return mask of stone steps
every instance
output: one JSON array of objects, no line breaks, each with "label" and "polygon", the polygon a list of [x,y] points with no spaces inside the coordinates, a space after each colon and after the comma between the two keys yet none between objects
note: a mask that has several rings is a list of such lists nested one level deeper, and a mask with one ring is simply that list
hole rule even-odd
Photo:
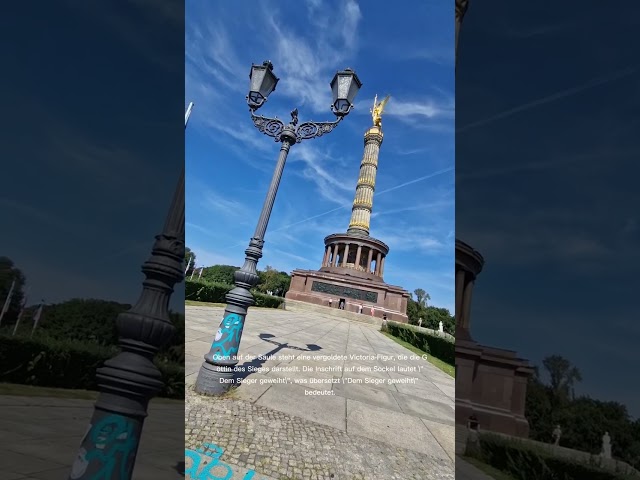
[{"label": "stone steps", "polygon": [[374,326],[381,327],[382,323],[382,319],[369,315],[346,311],[333,307],[322,306],[300,301],[287,299],[285,302],[285,309],[292,312],[299,311],[309,311],[333,317],[356,322],[369,324]]}]

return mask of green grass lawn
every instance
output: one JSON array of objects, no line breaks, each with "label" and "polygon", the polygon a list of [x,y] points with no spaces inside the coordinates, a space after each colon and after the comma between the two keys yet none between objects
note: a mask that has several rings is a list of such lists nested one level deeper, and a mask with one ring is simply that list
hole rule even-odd
[{"label": "green grass lawn", "polygon": [[491,466],[484,463],[479,460],[472,457],[463,456],[462,458],[467,462],[483,472],[484,473],[495,480],[517,480],[517,479]]},{"label": "green grass lawn", "polygon": [[[455,366],[449,364],[427,353],[428,357],[428,362],[432,364],[438,368],[452,377],[455,377]],[[416,354],[421,355],[425,354],[426,352],[386,332],[381,332],[386,336]]]},{"label": "green grass lawn", "polygon": [[200,306],[221,307],[226,307],[226,304],[220,303],[203,302],[190,300],[185,300],[185,305],[188,306]]},{"label": "green grass lawn", "polygon": [[[77,399],[92,400],[96,400],[99,392],[79,389],[67,389],[26,385],[7,383],[0,383],[0,396],[46,397]],[[183,400],[170,399],[164,398],[156,398],[151,401],[159,403],[183,403]]]},{"label": "green grass lawn", "polygon": [[[223,303],[219,303],[205,302],[190,300],[185,300],[185,305],[188,306],[201,306],[216,307],[220,307],[225,308],[227,304]],[[253,306],[252,305],[251,310],[256,309],[264,309],[275,310],[275,309],[267,307],[259,307]]]}]

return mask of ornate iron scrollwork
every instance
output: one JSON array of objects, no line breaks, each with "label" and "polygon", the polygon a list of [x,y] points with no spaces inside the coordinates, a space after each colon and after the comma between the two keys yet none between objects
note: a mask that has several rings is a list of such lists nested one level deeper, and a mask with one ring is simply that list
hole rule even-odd
[{"label": "ornate iron scrollwork", "polygon": [[335,122],[305,122],[299,125],[296,131],[296,138],[298,142],[308,139],[319,137],[330,132],[341,122],[344,117],[339,117]]},{"label": "ornate iron scrollwork", "polygon": [[256,128],[261,132],[268,136],[273,137],[276,142],[280,141],[281,134],[285,126],[284,122],[276,118],[270,118],[262,116],[255,115],[253,111],[251,111],[251,117]]},{"label": "ornate iron scrollwork", "polygon": [[[324,135],[330,132],[345,118],[343,116],[332,122],[304,122],[297,126],[295,133],[297,142],[308,139],[316,138]],[[268,136],[273,137],[276,142],[281,141],[281,135],[285,127],[284,122],[279,119],[255,115],[254,111],[251,111],[251,117],[255,126],[261,132]],[[290,124],[294,127],[298,124],[297,108],[291,112],[292,118]]]}]

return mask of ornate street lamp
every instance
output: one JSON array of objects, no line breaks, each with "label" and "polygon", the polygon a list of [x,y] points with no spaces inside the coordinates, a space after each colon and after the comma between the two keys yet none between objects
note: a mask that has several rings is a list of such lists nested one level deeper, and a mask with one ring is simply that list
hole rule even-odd
[{"label": "ornate street lamp", "polygon": [[[148,403],[164,386],[161,373],[153,362],[154,355],[171,337],[175,330],[169,314],[169,301],[175,285],[184,280],[184,209],[185,177],[183,169],[161,234],[157,236],[150,257],[141,267],[145,277],[142,292],[137,302],[129,311],[119,314],[116,321],[121,351],[97,370],[98,387],[100,391],[87,433],[83,439],[69,476],[70,480],[105,479],[116,480],[131,480],[144,420],[147,415]],[[191,102],[185,115],[185,129],[193,106]]]},{"label": "ornate street lamp", "polygon": [[274,91],[279,79],[273,73],[273,66],[270,61],[266,61],[261,65],[252,65],[249,77],[250,79],[250,90],[247,98],[247,102],[251,110],[254,111],[260,108],[266,101],[269,95]]},{"label": "ornate street lamp", "polygon": [[274,90],[279,80],[273,72],[273,66],[270,61],[266,61],[261,65],[252,65],[250,73],[250,87],[247,101],[253,122],[257,129],[281,144],[279,156],[270,186],[254,233],[245,252],[246,257],[243,266],[234,274],[235,286],[226,296],[227,306],[211,347],[200,369],[195,387],[196,392],[216,395],[228,391],[235,382],[235,367],[238,362],[237,356],[248,308],[256,302],[250,291],[258,282],[257,264],[262,255],[265,234],[290,147],[304,140],[315,138],[331,132],[353,108],[353,101],[362,84],[354,71],[349,69],[337,72],[330,84],[333,95],[332,111],[338,119],[332,122],[305,122],[298,125],[298,112],[295,108],[291,113],[291,121],[287,124],[278,119],[256,115],[256,111],[267,101],[268,97]]}]

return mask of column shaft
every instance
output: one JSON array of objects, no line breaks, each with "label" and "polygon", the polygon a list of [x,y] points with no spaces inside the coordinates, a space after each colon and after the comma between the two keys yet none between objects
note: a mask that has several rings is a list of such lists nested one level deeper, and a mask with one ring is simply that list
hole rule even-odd
[{"label": "column shaft", "polygon": [[349,250],[349,243],[345,244],[344,256],[342,264],[343,268],[347,266]]},{"label": "column shaft", "polygon": [[367,264],[366,268],[368,273],[372,272],[371,271],[372,258],[373,254],[373,250],[370,248],[369,248]]},{"label": "column shaft", "polygon": [[455,308],[456,324],[461,326],[462,312],[462,302],[464,289],[464,285],[465,271],[461,268],[456,271],[455,282]]},{"label": "column shaft", "polygon": [[382,276],[383,276],[384,272],[385,258],[387,257],[383,256],[381,260],[380,271],[379,275]]},{"label": "column shaft", "polygon": [[339,244],[335,244],[334,247],[334,249],[333,258],[331,262],[331,266],[335,266],[337,265],[339,248]]},{"label": "column shaft", "polygon": [[381,258],[381,254],[379,251],[377,254],[376,260],[376,264],[375,275],[380,275],[380,268]]},{"label": "column shaft", "polygon": [[470,319],[470,313],[472,293],[474,282],[473,280],[467,283],[464,289],[463,298],[462,312],[461,325],[465,330],[469,331]]},{"label": "column shaft", "polygon": [[360,267],[361,254],[362,250],[362,246],[358,244],[357,249],[357,250],[355,262],[356,269],[359,269]]}]

